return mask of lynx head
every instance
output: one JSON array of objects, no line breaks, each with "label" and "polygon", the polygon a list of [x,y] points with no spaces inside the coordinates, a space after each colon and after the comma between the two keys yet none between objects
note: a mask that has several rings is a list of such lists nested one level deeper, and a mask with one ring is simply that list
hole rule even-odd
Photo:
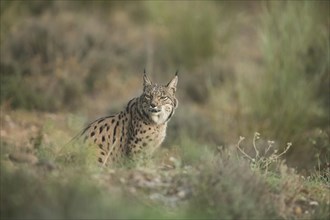
[{"label": "lynx head", "polygon": [[178,101],[175,96],[176,88],[178,80],[177,72],[173,79],[166,85],[160,85],[152,83],[150,79],[147,76],[144,72],[143,81],[143,93],[140,97],[140,101],[143,114],[146,117],[151,121],[156,124],[162,124],[168,121],[172,116],[174,112],[178,105]]}]

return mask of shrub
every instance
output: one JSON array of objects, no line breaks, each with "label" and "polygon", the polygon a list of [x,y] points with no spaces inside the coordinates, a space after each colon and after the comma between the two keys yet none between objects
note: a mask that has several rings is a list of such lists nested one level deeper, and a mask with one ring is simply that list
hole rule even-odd
[{"label": "shrub", "polygon": [[268,190],[268,187],[264,180],[250,169],[249,164],[244,161],[234,157],[233,152],[221,151],[219,157],[214,157],[213,160],[206,159],[203,164],[198,176],[193,181],[196,190],[191,199],[188,208],[191,217],[219,219],[260,219],[279,218],[274,206],[274,202]]},{"label": "shrub", "polygon": [[[26,18],[12,23],[10,19],[3,22],[11,27],[1,31],[2,37],[1,56],[1,94],[0,103],[8,102],[13,108],[21,108],[54,111],[61,109],[75,109],[82,104],[83,96],[109,88],[112,82],[109,76],[112,73],[125,75],[136,70],[137,63],[141,63],[141,48],[135,49],[132,44],[136,45],[142,35],[133,35],[127,34],[131,23],[121,20],[117,23],[116,18],[105,19],[100,16],[95,16],[90,19],[85,16],[86,11],[75,11],[78,13],[72,13],[76,8],[69,8],[73,5],[62,3],[41,6],[41,13],[22,14],[18,11],[12,11]],[[100,4],[95,10],[104,13]],[[130,60],[131,64],[127,65],[126,60]],[[81,7],[88,7],[88,5],[81,4]],[[8,6],[7,10],[13,8]],[[56,9],[61,9],[59,13]],[[123,40],[122,36],[127,37]],[[140,66],[142,72],[143,67]]]},{"label": "shrub", "polygon": [[261,48],[263,55],[263,66],[264,70],[262,74],[259,78],[253,81],[254,85],[250,85],[243,91],[242,95],[246,102],[241,106],[248,106],[255,124],[254,129],[261,131],[266,135],[272,138],[286,142],[293,141],[293,150],[300,145],[307,147],[305,136],[306,132],[317,127],[325,129],[327,125],[329,106],[324,100],[329,100],[329,81],[325,82],[328,76],[329,65],[327,52],[328,44],[326,19],[322,20],[319,11],[322,6],[317,3],[308,1],[302,2],[296,2],[286,1],[284,2],[270,2],[264,5],[261,18],[262,22],[259,30],[261,38]]}]

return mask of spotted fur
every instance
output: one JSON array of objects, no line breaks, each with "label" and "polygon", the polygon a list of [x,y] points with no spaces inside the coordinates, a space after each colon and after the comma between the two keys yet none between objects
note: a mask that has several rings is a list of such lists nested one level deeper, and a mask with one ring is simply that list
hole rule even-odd
[{"label": "spotted fur", "polygon": [[165,86],[152,83],[145,73],[143,79],[143,92],[140,96],[129,101],[125,108],[120,112],[116,114],[98,119],[90,124],[83,130],[82,135],[85,141],[97,147],[99,151],[98,161],[104,165],[110,165],[122,161],[123,158],[134,158],[134,156],[144,154],[151,155],[162,143],[166,135],[166,129],[168,121],[172,118],[174,112],[178,105],[178,101],[175,96],[176,88],[178,79],[177,75]]}]

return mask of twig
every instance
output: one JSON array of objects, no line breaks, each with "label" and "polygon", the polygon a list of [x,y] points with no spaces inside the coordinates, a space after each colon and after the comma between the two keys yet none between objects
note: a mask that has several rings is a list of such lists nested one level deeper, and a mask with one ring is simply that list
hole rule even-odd
[{"label": "twig", "polygon": [[256,140],[259,139],[260,133],[256,132],[255,132],[253,140],[253,146],[256,153],[255,159],[258,160],[259,158],[259,152],[256,146]]},{"label": "twig", "polygon": [[268,147],[265,151],[264,155],[266,155],[272,146],[273,146],[274,142],[275,141],[268,141]]},{"label": "twig", "polygon": [[239,145],[240,145],[240,144],[245,138],[241,136],[240,137],[240,138],[237,144],[237,147],[241,153],[247,157],[249,159],[254,162],[255,161],[252,157],[247,154],[241,149]]},{"label": "twig", "polygon": [[290,141],[288,144],[287,142],[287,147],[286,148],[281,154],[277,155],[277,159],[278,158],[287,152],[292,145],[292,144]]}]

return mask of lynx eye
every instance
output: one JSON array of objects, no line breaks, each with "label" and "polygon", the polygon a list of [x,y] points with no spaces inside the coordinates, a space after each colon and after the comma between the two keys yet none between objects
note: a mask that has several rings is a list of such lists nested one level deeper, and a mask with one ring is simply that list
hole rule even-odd
[{"label": "lynx eye", "polygon": [[164,101],[168,99],[168,97],[167,96],[163,96],[160,98]]},{"label": "lynx eye", "polygon": [[145,98],[148,100],[150,100],[151,96],[150,98],[150,95],[145,95]]}]

